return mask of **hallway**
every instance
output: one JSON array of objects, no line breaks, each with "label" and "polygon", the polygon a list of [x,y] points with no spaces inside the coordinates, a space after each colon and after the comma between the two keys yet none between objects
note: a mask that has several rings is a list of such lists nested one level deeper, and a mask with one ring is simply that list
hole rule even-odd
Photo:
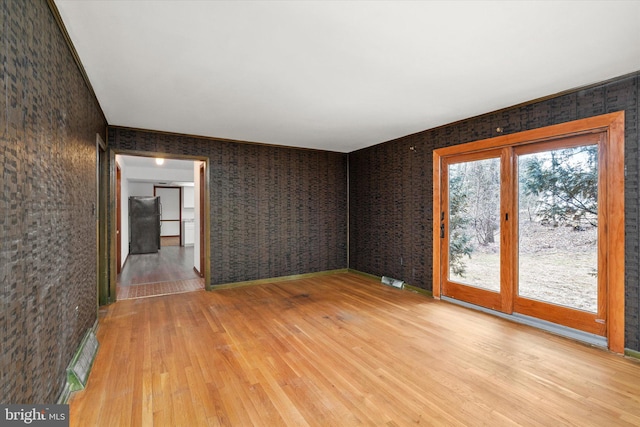
[{"label": "hallway", "polygon": [[193,268],[194,252],[193,246],[188,247],[176,246],[164,246],[157,253],[129,255],[117,282],[117,300],[128,299],[188,292],[204,289],[204,279],[199,277]]}]

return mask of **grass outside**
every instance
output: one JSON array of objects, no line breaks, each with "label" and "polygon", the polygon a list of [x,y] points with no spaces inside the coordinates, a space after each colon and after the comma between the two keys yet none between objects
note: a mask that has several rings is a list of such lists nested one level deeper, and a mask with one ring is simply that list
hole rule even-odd
[{"label": "grass outside", "polygon": [[[525,224],[520,234],[519,277],[519,296],[596,313],[597,309],[597,278],[595,274],[597,267],[597,228],[577,231],[566,227],[546,227],[534,224]],[[450,273],[450,279],[460,283],[498,292],[500,286],[499,247],[477,247],[470,258],[464,258],[466,270],[463,277]]]}]

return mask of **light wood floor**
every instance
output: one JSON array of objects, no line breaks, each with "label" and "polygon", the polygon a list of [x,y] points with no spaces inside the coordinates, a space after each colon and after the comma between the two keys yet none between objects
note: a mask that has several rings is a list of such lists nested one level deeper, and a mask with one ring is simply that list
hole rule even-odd
[{"label": "light wood floor", "polygon": [[71,396],[71,426],[346,426],[369,425],[402,426],[415,425],[640,426],[640,362],[482,313],[385,286],[360,276],[344,274],[209,292],[198,292],[144,299],[120,301],[102,311],[98,333],[100,348],[86,389]]}]

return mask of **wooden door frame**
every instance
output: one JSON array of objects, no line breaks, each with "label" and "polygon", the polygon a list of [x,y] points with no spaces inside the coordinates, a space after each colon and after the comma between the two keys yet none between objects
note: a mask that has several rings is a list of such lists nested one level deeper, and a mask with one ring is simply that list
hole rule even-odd
[{"label": "wooden door frame", "polygon": [[116,241],[117,265],[116,270],[117,274],[120,274],[122,269],[122,237],[121,233],[122,219],[121,214],[122,216],[122,199],[121,201],[122,193],[122,189],[121,184],[122,174],[120,165],[116,161]]},{"label": "wooden door frame", "polygon": [[[579,329],[589,333],[602,336],[606,334],[607,304],[607,298],[606,274],[602,278],[598,276],[598,297],[596,313],[579,310],[568,310],[567,308],[543,301],[539,301],[518,295],[513,299],[515,309],[518,313],[557,323],[569,322]],[[513,148],[514,156],[514,169],[517,169],[518,156],[541,152],[586,146],[599,146],[598,173],[598,218],[599,226],[597,230],[597,242],[606,241],[607,205],[608,196],[607,175],[606,147],[607,141],[606,132],[595,132],[572,137],[562,137],[548,141],[524,145]],[[605,245],[598,244],[597,272],[606,271],[607,255],[605,251]],[[512,280],[515,282],[519,276],[518,263],[514,262]],[[513,213],[514,225],[519,223],[519,210],[514,205]],[[513,241],[517,241],[517,227],[514,227],[512,236]]]},{"label": "wooden door frame", "polygon": [[607,255],[606,270],[602,272],[607,288],[607,323],[606,336],[609,350],[618,353],[624,353],[624,318],[625,314],[624,293],[624,123],[624,111],[602,115],[546,127],[438,149],[433,151],[433,296],[440,299],[442,283],[442,257],[440,245],[440,214],[443,210],[444,202],[441,197],[441,175],[443,158],[463,152],[478,152],[533,143],[542,141],[594,132],[606,132],[607,140],[602,157],[604,161],[603,166],[609,171],[623,171],[615,174],[606,173],[605,183],[609,197],[605,201],[605,218],[607,231],[604,240],[598,244],[603,246],[602,253]]},{"label": "wooden door frame", "polygon": [[[504,312],[509,312],[504,309],[503,294],[505,280],[501,276],[500,281],[500,291],[497,292],[486,289],[478,288],[450,281],[443,281],[440,290],[447,287],[447,295],[455,299],[463,300],[473,304]],[[502,181],[502,170],[504,153],[503,149],[495,149],[462,154],[443,158],[441,164],[443,187],[448,188],[448,172],[449,165],[492,159],[496,159],[500,162],[501,176]],[[449,267],[449,254],[444,251],[440,269],[440,277],[446,278]],[[505,231],[504,232],[505,222],[501,218],[500,223],[500,251],[504,252],[503,247]],[[449,216],[447,213],[441,220],[445,230],[449,230]],[[449,206],[448,191],[442,195],[442,206]],[[500,188],[500,200],[503,200],[503,185]],[[500,258],[504,259],[502,252]],[[440,210],[439,215],[444,211]]]},{"label": "wooden door frame", "polygon": [[[204,196],[205,200],[204,208],[205,214],[205,259],[211,259],[209,246],[210,226],[210,202],[209,190],[210,186],[209,157],[167,154],[166,153],[108,148],[108,172],[106,168],[107,161],[105,164],[105,175],[109,177],[105,181],[108,186],[105,198],[109,202],[104,214],[109,213],[108,227],[110,231],[107,234],[105,226],[105,231],[108,248],[104,253],[108,253],[108,272],[104,272],[108,279],[98,284],[99,294],[105,297],[100,299],[100,305],[112,304],[117,301],[116,292],[117,277],[116,270],[116,250],[115,246],[116,236],[116,217],[112,214],[115,212],[116,182],[115,158],[116,154],[149,157],[173,158],[183,160],[202,161],[205,166]],[[210,263],[205,263],[204,277],[206,290],[212,291]]]},{"label": "wooden door frame", "polygon": [[205,242],[205,223],[206,223],[204,218],[205,212],[205,165],[203,162],[199,167],[199,240],[199,273],[201,277],[204,277],[205,265],[205,252],[204,248]]},{"label": "wooden door frame", "polygon": [[97,306],[103,305],[109,303],[110,296],[109,277],[109,269],[110,263],[108,247],[108,197],[109,186],[108,159],[107,147],[100,134],[96,134],[96,163],[97,197],[96,204],[97,260]]}]

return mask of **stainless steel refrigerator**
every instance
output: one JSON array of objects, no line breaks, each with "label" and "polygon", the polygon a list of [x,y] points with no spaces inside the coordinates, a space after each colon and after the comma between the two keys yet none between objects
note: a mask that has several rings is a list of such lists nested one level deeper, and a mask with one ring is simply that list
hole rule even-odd
[{"label": "stainless steel refrigerator", "polygon": [[129,199],[129,254],[157,253],[160,248],[160,228],[161,224],[160,219],[161,214],[160,197],[149,197],[131,196]]}]

